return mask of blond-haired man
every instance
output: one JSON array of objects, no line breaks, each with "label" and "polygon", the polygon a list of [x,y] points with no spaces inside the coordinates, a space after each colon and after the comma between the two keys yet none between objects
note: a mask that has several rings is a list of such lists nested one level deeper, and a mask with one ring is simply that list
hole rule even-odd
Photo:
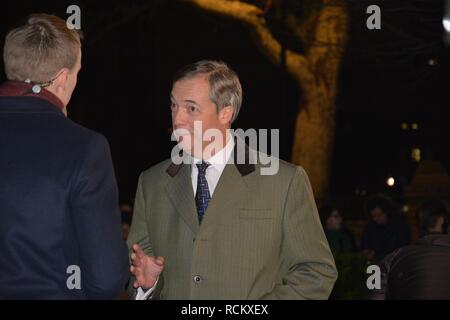
[{"label": "blond-haired man", "polygon": [[117,196],[117,188],[108,143],[103,136],[78,125],[66,118],[66,109],[77,82],[77,75],[81,67],[81,44],[79,34],[74,30],[68,29],[65,21],[55,16],[43,14],[30,15],[25,23],[9,32],[6,37],[3,57],[8,81],[0,86],[0,299],[97,299],[114,298],[122,291],[128,278],[128,260],[126,247],[121,237],[120,219]]}]

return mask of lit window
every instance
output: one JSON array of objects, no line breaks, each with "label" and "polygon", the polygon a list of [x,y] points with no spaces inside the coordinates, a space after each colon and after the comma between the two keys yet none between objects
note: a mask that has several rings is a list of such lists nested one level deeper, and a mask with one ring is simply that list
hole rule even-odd
[{"label": "lit window", "polygon": [[402,123],[401,125],[401,129],[404,130],[408,130],[408,124],[406,123]]},{"label": "lit window", "polygon": [[419,148],[415,148],[413,149],[412,150],[411,155],[413,160],[417,162],[420,162],[421,160],[421,150]]},{"label": "lit window", "polygon": [[412,123],[411,127],[413,131],[414,130],[418,130],[418,126],[419,128],[418,123]]}]

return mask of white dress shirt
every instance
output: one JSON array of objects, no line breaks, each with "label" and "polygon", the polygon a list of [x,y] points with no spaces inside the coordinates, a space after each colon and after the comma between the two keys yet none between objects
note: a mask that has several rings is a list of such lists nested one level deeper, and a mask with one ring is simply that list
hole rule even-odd
[{"label": "white dress shirt", "polygon": [[[208,159],[204,159],[204,161],[210,164],[206,171],[206,178],[211,198],[212,198],[220,178],[230,158],[234,148],[235,144],[234,139],[230,136],[227,143],[225,147],[216,153],[215,155]],[[201,162],[203,160],[192,157],[191,176],[193,191],[195,196],[197,191],[198,169],[196,164]],[[145,292],[140,286],[137,291],[136,300],[147,300],[148,298],[153,292],[158,282],[157,280],[155,284],[152,288]]]},{"label": "white dress shirt", "polygon": [[[208,183],[209,192],[212,199],[212,197],[214,192],[225,167],[228,162],[231,155],[233,151],[235,145],[234,140],[230,137],[225,148],[217,152],[215,155],[208,159],[203,160],[210,164],[206,171],[206,179]],[[194,157],[192,159],[192,164],[191,177],[194,194],[195,198],[197,190],[198,174],[198,167],[195,165],[203,161]]]}]

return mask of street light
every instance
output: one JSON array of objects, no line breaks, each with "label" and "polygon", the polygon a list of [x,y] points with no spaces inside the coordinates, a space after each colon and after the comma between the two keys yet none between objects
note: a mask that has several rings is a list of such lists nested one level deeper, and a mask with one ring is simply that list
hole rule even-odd
[{"label": "street light", "polygon": [[444,18],[443,20],[443,24],[444,28],[446,31],[446,32],[450,32],[450,18]]},{"label": "street light", "polygon": [[450,46],[450,0],[446,0],[445,3],[445,9],[444,16],[442,21],[445,31],[445,33],[444,40],[447,46]]},{"label": "street light", "polygon": [[389,177],[386,182],[386,183],[389,187],[393,187],[395,184],[395,179],[393,177]]}]

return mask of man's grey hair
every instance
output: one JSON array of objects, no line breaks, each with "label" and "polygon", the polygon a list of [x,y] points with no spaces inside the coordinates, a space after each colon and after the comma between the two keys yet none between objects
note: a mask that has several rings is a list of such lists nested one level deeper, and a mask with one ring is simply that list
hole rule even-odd
[{"label": "man's grey hair", "polygon": [[192,78],[200,74],[204,74],[206,75],[210,85],[210,97],[212,101],[216,106],[218,112],[228,106],[232,106],[234,110],[233,116],[231,122],[235,121],[239,113],[242,103],[243,96],[242,91],[242,87],[236,72],[231,69],[227,64],[221,61],[207,60],[203,60],[184,67],[176,73],[173,80],[173,84],[181,80]]}]

